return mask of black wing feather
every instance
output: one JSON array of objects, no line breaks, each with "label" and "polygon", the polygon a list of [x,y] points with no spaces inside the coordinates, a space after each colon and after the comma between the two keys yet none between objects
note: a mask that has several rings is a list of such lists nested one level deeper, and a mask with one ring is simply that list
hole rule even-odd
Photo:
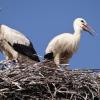
[{"label": "black wing feather", "polygon": [[44,55],[44,59],[50,60],[54,59],[53,52],[49,53],[48,53]]},{"label": "black wing feather", "polygon": [[31,42],[29,46],[27,46],[22,44],[14,43],[13,46],[13,48],[21,54],[22,54],[29,57],[30,59],[40,62],[39,57],[38,57],[36,52],[34,48],[33,47],[32,43]]}]

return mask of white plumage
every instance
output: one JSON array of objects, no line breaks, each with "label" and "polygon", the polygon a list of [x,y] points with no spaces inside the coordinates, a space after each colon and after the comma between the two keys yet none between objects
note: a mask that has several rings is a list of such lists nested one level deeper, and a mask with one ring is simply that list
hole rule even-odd
[{"label": "white plumage", "polygon": [[46,59],[50,59],[48,60],[53,59],[54,59],[54,61],[57,65],[61,64],[65,64],[68,63],[69,60],[77,49],[78,49],[80,41],[81,34],[81,30],[82,32],[83,30],[88,32],[92,34],[93,35],[92,33],[94,32],[88,25],[86,21],[82,18],[78,18],[73,22],[74,30],[74,34],[67,33],[63,33],[53,38],[49,43],[46,49],[45,53],[46,53],[44,57]]},{"label": "white plumage", "polygon": [[15,30],[16,29],[13,29],[5,25],[0,25],[0,49],[1,51],[5,56],[7,60],[16,59],[14,60],[18,59],[18,55],[19,53],[24,55],[34,60],[39,61],[39,59],[35,50],[33,47],[33,46],[30,40],[20,32]]},{"label": "white plumage", "polygon": [[29,46],[30,44],[29,38],[28,40],[21,32],[20,32],[5,25],[1,25],[1,33],[3,33],[3,38],[10,42],[13,46],[14,43],[17,43]]}]

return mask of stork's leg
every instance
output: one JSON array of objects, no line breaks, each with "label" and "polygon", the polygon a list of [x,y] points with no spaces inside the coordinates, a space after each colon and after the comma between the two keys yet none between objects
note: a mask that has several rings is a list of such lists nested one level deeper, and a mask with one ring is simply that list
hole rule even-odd
[{"label": "stork's leg", "polygon": [[68,63],[73,54],[72,52],[68,52],[67,50],[61,54],[60,57],[60,64],[62,64],[68,66],[70,65]]},{"label": "stork's leg", "polygon": [[60,64],[68,64],[69,60],[67,57],[59,58],[61,59],[60,62],[61,60]]},{"label": "stork's leg", "polygon": [[54,58],[54,62],[55,62],[58,67],[60,63],[60,55],[58,54],[56,54]]},{"label": "stork's leg", "polygon": [[8,53],[4,50],[2,53],[4,54],[6,60],[10,60],[9,59]]},{"label": "stork's leg", "polygon": [[3,41],[2,50],[7,60],[17,60],[18,57],[18,53],[5,41]]}]

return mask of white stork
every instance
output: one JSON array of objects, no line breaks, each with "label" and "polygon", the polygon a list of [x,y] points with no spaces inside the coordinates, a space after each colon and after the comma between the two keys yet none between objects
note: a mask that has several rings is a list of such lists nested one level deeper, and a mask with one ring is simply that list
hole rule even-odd
[{"label": "white stork", "polygon": [[60,64],[64,64],[68,63],[69,60],[76,51],[78,49],[80,41],[81,36],[81,32],[83,31],[87,31],[88,32],[92,35],[95,35],[92,33],[94,33],[93,29],[89,27],[89,26],[86,21],[82,18],[77,18],[73,23],[74,30],[74,34],[67,33],[63,33],[53,38],[49,43],[46,49],[45,53],[46,53],[44,57],[46,59],[51,60],[49,59],[54,59],[54,62],[57,63],[55,64],[59,66]]},{"label": "white stork", "polygon": [[5,25],[0,25],[0,50],[5,56],[7,60],[14,60],[12,59],[16,60],[18,59],[18,55],[19,53],[28,57],[33,60],[38,61],[40,61],[34,48],[33,47],[33,46],[30,40],[21,33],[22,32],[16,31],[16,30],[9,27]]}]

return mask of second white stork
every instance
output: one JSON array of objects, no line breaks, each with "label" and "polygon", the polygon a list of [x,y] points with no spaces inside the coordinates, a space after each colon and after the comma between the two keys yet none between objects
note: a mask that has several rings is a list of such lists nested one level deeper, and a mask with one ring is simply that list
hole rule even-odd
[{"label": "second white stork", "polygon": [[75,19],[74,23],[73,21],[74,32],[73,34],[67,33],[63,33],[53,38],[49,43],[46,49],[44,58],[49,60],[54,59],[54,62],[57,64],[55,65],[64,64],[68,63],[69,60],[72,56],[77,50],[79,46],[81,36],[81,32],[83,31],[87,31],[88,32],[92,35],[94,35],[94,32],[92,28],[90,28],[90,27],[87,23],[83,18],[78,18],[76,19]]},{"label": "second white stork", "polygon": [[35,49],[34,49],[32,44],[30,40],[20,32],[15,30],[16,29],[13,29],[5,25],[0,25],[0,49],[1,51],[5,56],[7,60],[14,60],[12,59],[16,60],[18,59],[18,55],[19,53],[28,57],[31,59],[39,62],[40,61],[36,52]]}]

